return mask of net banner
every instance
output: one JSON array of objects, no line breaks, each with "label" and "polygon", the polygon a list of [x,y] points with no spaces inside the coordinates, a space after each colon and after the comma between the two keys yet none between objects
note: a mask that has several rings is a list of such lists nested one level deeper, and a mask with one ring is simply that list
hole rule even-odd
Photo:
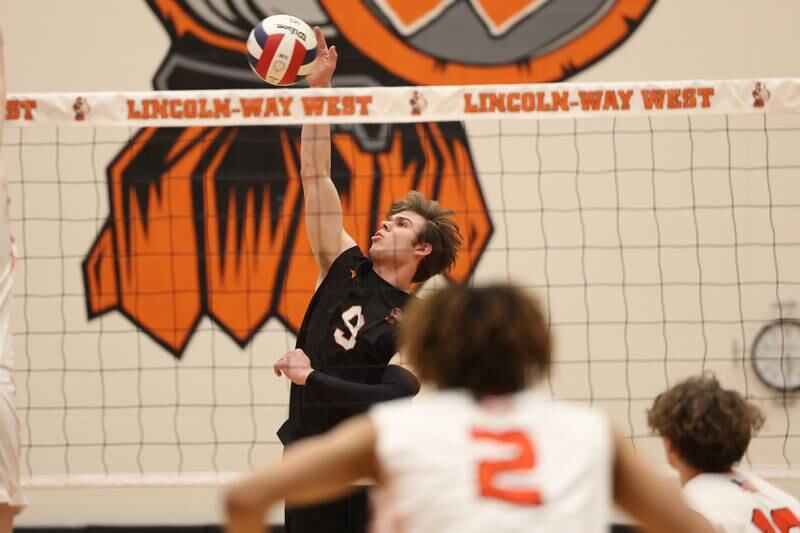
[{"label": "net banner", "polygon": [[105,126],[117,124],[136,127],[197,125],[201,126],[284,125],[310,123],[322,120],[329,123],[348,123],[354,121],[372,123],[526,118],[531,119],[602,116],[620,116],[795,112],[800,111],[800,79],[640,82],[609,84],[603,83],[404,87],[375,87],[328,89],[182,91],[10,94],[5,115],[11,126],[73,125]]}]

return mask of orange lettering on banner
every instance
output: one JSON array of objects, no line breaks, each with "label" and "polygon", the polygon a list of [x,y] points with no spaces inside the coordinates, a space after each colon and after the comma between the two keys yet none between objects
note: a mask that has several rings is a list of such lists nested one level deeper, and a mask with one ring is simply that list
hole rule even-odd
[{"label": "orange lettering on banner", "polygon": [[[231,117],[230,98],[208,100],[203,98],[171,99],[163,99],[146,99],[138,102],[132,99],[127,100],[128,119],[180,119]],[[245,108],[244,99],[242,99],[244,109]]]},{"label": "orange lettering on banner", "polygon": [[641,92],[645,109],[649,110],[654,108],[659,109],[663,109],[665,92],[663,89],[642,89]]},{"label": "orange lettering on banner", "polygon": [[464,113],[514,113],[539,111],[543,112],[556,111],[570,111],[569,91],[549,92],[536,92],[482,93],[477,94],[477,103],[473,93],[464,94]]},{"label": "orange lettering on banner", "polygon": [[696,89],[692,88],[684,88],[682,94],[683,101],[682,106],[684,108],[693,108],[697,107]]},{"label": "orange lettering on banner", "polygon": [[502,95],[495,93],[489,93],[485,96],[487,96],[489,101],[489,112],[505,112],[506,110],[505,101]]},{"label": "orange lettering on banner", "polygon": [[338,106],[341,99],[340,97],[332,96],[330,97],[326,97],[325,100],[327,103],[327,115],[332,116],[337,116],[342,114]]},{"label": "orange lettering on banner", "polygon": [[681,91],[680,89],[667,89],[667,109],[676,109],[682,107],[682,103],[680,99]]},{"label": "orange lettering on banner", "polygon": [[464,96],[464,113],[476,113],[479,111],[477,106],[472,101],[472,94],[467,92]]},{"label": "orange lettering on banner", "polygon": [[[167,101],[162,99],[163,100],[150,99],[152,100],[144,100],[145,110],[145,118],[160,118],[165,119],[169,118],[168,112]],[[149,113],[147,110],[148,106],[151,108]]]},{"label": "orange lettering on banner", "polygon": [[[278,98],[270,97],[264,98],[241,98],[240,101],[242,113],[244,118],[264,116],[276,116],[280,115],[287,116],[291,115],[290,108],[293,98],[291,97],[280,97]],[[225,111],[225,116],[230,116],[229,102],[227,102],[227,107]],[[280,109],[277,105],[280,104]]]},{"label": "orange lettering on banner", "polygon": [[200,118],[209,118],[213,117],[213,110],[209,108],[209,101],[205,99],[198,100],[199,106],[199,114],[198,112]]},{"label": "orange lettering on banner", "polygon": [[[629,108],[628,104],[632,91],[614,90],[609,90],[604,93],[603,111],[611,109],[617,110]],[[619,100],[623,100],[621,105]]]},{"label": "orange lettering on banner", "polygon": [[700,107],[706,108],[711,106],[710,98],[714,93],[714,87],[702,87],[700,88],[685,88],[681,89],[677,88],[669,89],[642,89],[641,93],[643,98],[645,109],[664,109],[666,102],[666,108],[671,109],[694,108],[698,107],[698,95],[700,98]]},{"label": "orange lettering on banner", "polygon": [[14,121],[22,119],[28,121],[33,120],[33,110],[37,108],[37,102],[34,100],[21,100],[13,99],[6,102],[6,110],[5,118],[10,121]]},{"label": "orange lettering on banner", "polygon": [[197,103],[195,100],[184,100],[183,105],[184,115],[188,118],[192,119],[197,118],[198,114]]},{"label": "orange lettering on banner", "polygon": [[622,110],[630,110],[630,100],[633,94],[633,90],[619,90],[617,92],[622,101]]},{"label": "orange lettering on banner", "polygon": [[175,118],[178,119],[183,118],[183,114],[181,108],[178,106],[182,103],[178,100],[173,100],[169,102],[170,114],[171,118]]},{"label": "orange lettering on banner", "polygon": [[709,98],[714,95],[715,91],[714,87],[702,87],[697,89],[697,93],[701,96],[701,107],[706,108],[710,107],[711,103]]},{"label": "orange lettering on banner", "polygon": [[670,89],[666,91],[667,95],[667,108],[671,109],[684,108],[696,108],[698,105],[697,96],[701,96],[701,101],[700,105],[705,108],[710,107],[710,96],[714,94],[714,87],[706,87],[704,88],[696,88]]},{"label": "orange lettering on banner", "polygon": [[369,115],[369,105],[373,102],[373,97],[369,95],[359,96],[355,98],[356,102],[359,106],[359,115]]},{"label": "orange lettering on banner", "polygon": [[283,116],[290,116],[290,108],[293,98],[291,97],[279,97],[279,101],[282,107],[282,112]]},{"label": "orange lettering on banner", "polygon": [[550,104],[544,101],[545,93],[541,92],[536,93],[537,99],[537,106],[540,111],[551,111],[551,107]]},{"label": "orange lettering on banner", "polygon": [[553,103],[553,110],[556,111],[556,110],[569,111],[570,107],[569,102],[569,91],[563,91],[559,92],[551,92]]},{"label": "orange lettering on banner", "polygon": [[302,97],[305,115],[316,116],[322,115],[335,116],[343,115],[350,116],[357,114],[364,115],[369,115],[369,106],[372,102],[372,96],[354,96],[350,95],[341,97],[337,96],[319,97]]},{"label": "orange lettering on banner", "polygon": [[318,116],[323,114],[324,106],[324,99],[321,97],[303,97],[302,101],[304,108],[304,115]]},{"label": "orange lettering on banner", "polygon": [[136,103],[133,99],[128,99],[127,102],[128,114],[127,119],[142,119],[142,113],[136,107]]},{"label": "orange lettering on banner", "polygon": [[263,98],[241,98],[240,102],[243,115],[246,118],[253,116],[260,116],[263,102]]},{"label": "orange lettering on banner", "polygon": [[579,91],[578,95],[581,101],[581,107],[583,111],[599,111],[603,97],[603,91]]},{"label": "orange lettering on banner", "polygon": [[523,110],[527,112],[531,112],[535,110],[536,106],[535,105],[535,97],[534,93],[527,92],[522,94],[522,106]]},{"label": "orange lettering on banner", "polygon": [[355,102],[352,96],[346,96],[341,99],[342,103],[342,114],[349,116],[355,115]]},{"label": "orange lettering on banner", "polygon": [[612,109],[619,110],[619,104],[618,104],[615,91],[611,90],[604,91],[602,110],[607,110]]},{"label": "orange lettering on banner", "polygon": [[277,103],[275,99],[270,97],[266,99],[264,112],[263,116],[278,116],[279,112]]}]

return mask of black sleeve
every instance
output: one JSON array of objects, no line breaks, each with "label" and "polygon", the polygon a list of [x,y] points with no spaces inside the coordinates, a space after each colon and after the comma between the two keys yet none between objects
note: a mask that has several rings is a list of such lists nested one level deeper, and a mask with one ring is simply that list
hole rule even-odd
[{"label": "black sleeve", "polygon": [[358,271],[367,260],[357,245],[356,245],[340,253],[331,264],[326,274],[326,279],[333,274],[334,278],[339,273],[349,272],[352,267]]},{"label": "black sleeve", "polygon": [[354,413],[364,411],[372,404],[414,395],[419,392],[420,385],[415,376],[407,370],[397,365],[388,365],[382,376],[381,382],[377,384],[366,384],[354,382],[332,376],[317,370],[312,371],[308,377],[305,385],[320,401],[345,408]]}]

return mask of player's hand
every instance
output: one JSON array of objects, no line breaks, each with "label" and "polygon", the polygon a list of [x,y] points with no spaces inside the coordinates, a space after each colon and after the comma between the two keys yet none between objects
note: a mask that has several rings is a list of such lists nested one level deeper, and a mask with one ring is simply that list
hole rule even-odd
[{"label": "player's hand", "polygon": [[328,47],[324,35],[319,27],[315,26],[314,31],[317,41],[317,55],[316,60],[311,70],[306,79],[310,87],[331,87],[331,81],[336,67],[338,56],[335,46]]},{"label": "player's hand", "polygon": [[314,370],[311,366],[309,358],[302,349],[295,349],[288,352],[278,359],[273,368],[276,375],[279,376],[284,375],[297,385],[305,385],[308,375]]}]

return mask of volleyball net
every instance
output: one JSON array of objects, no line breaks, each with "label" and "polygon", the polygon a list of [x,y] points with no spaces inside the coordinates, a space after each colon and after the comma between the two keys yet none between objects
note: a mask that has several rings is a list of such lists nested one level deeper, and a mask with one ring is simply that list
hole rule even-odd
[{"label": "volleyball net", "polygon": [[342,197],[346,229],[364,249],[392,200],[415,188],[455,210],[466,243],[454,270],[419,287],[420,294],[449,282],[512,281],[529,289],[545,303],[555,340],[554,374],[543,386],[555,398],[606,409],[641,453],[662,464],[661,442],[648,431],[645,414],[655,395],[686,376],[709,370],[764,409],[768,423],[751,445],[746,465],[775,477],[799,477],[800,415],[793,407],[800,382],[800,236],[800,80],[737,80],[645,83],[64,94],[12,94],[9,98],[3,148],[19,254],[14,305],[17,399],[22,428],[22,459],[29,486],[213,484],[282,453],[275,432],[287,415],[288,383],[271,372],[274,361],[291,348],[318,275],[305,233],[299,166],[300,124],[323,121],[332,124],[332,177]]}]

